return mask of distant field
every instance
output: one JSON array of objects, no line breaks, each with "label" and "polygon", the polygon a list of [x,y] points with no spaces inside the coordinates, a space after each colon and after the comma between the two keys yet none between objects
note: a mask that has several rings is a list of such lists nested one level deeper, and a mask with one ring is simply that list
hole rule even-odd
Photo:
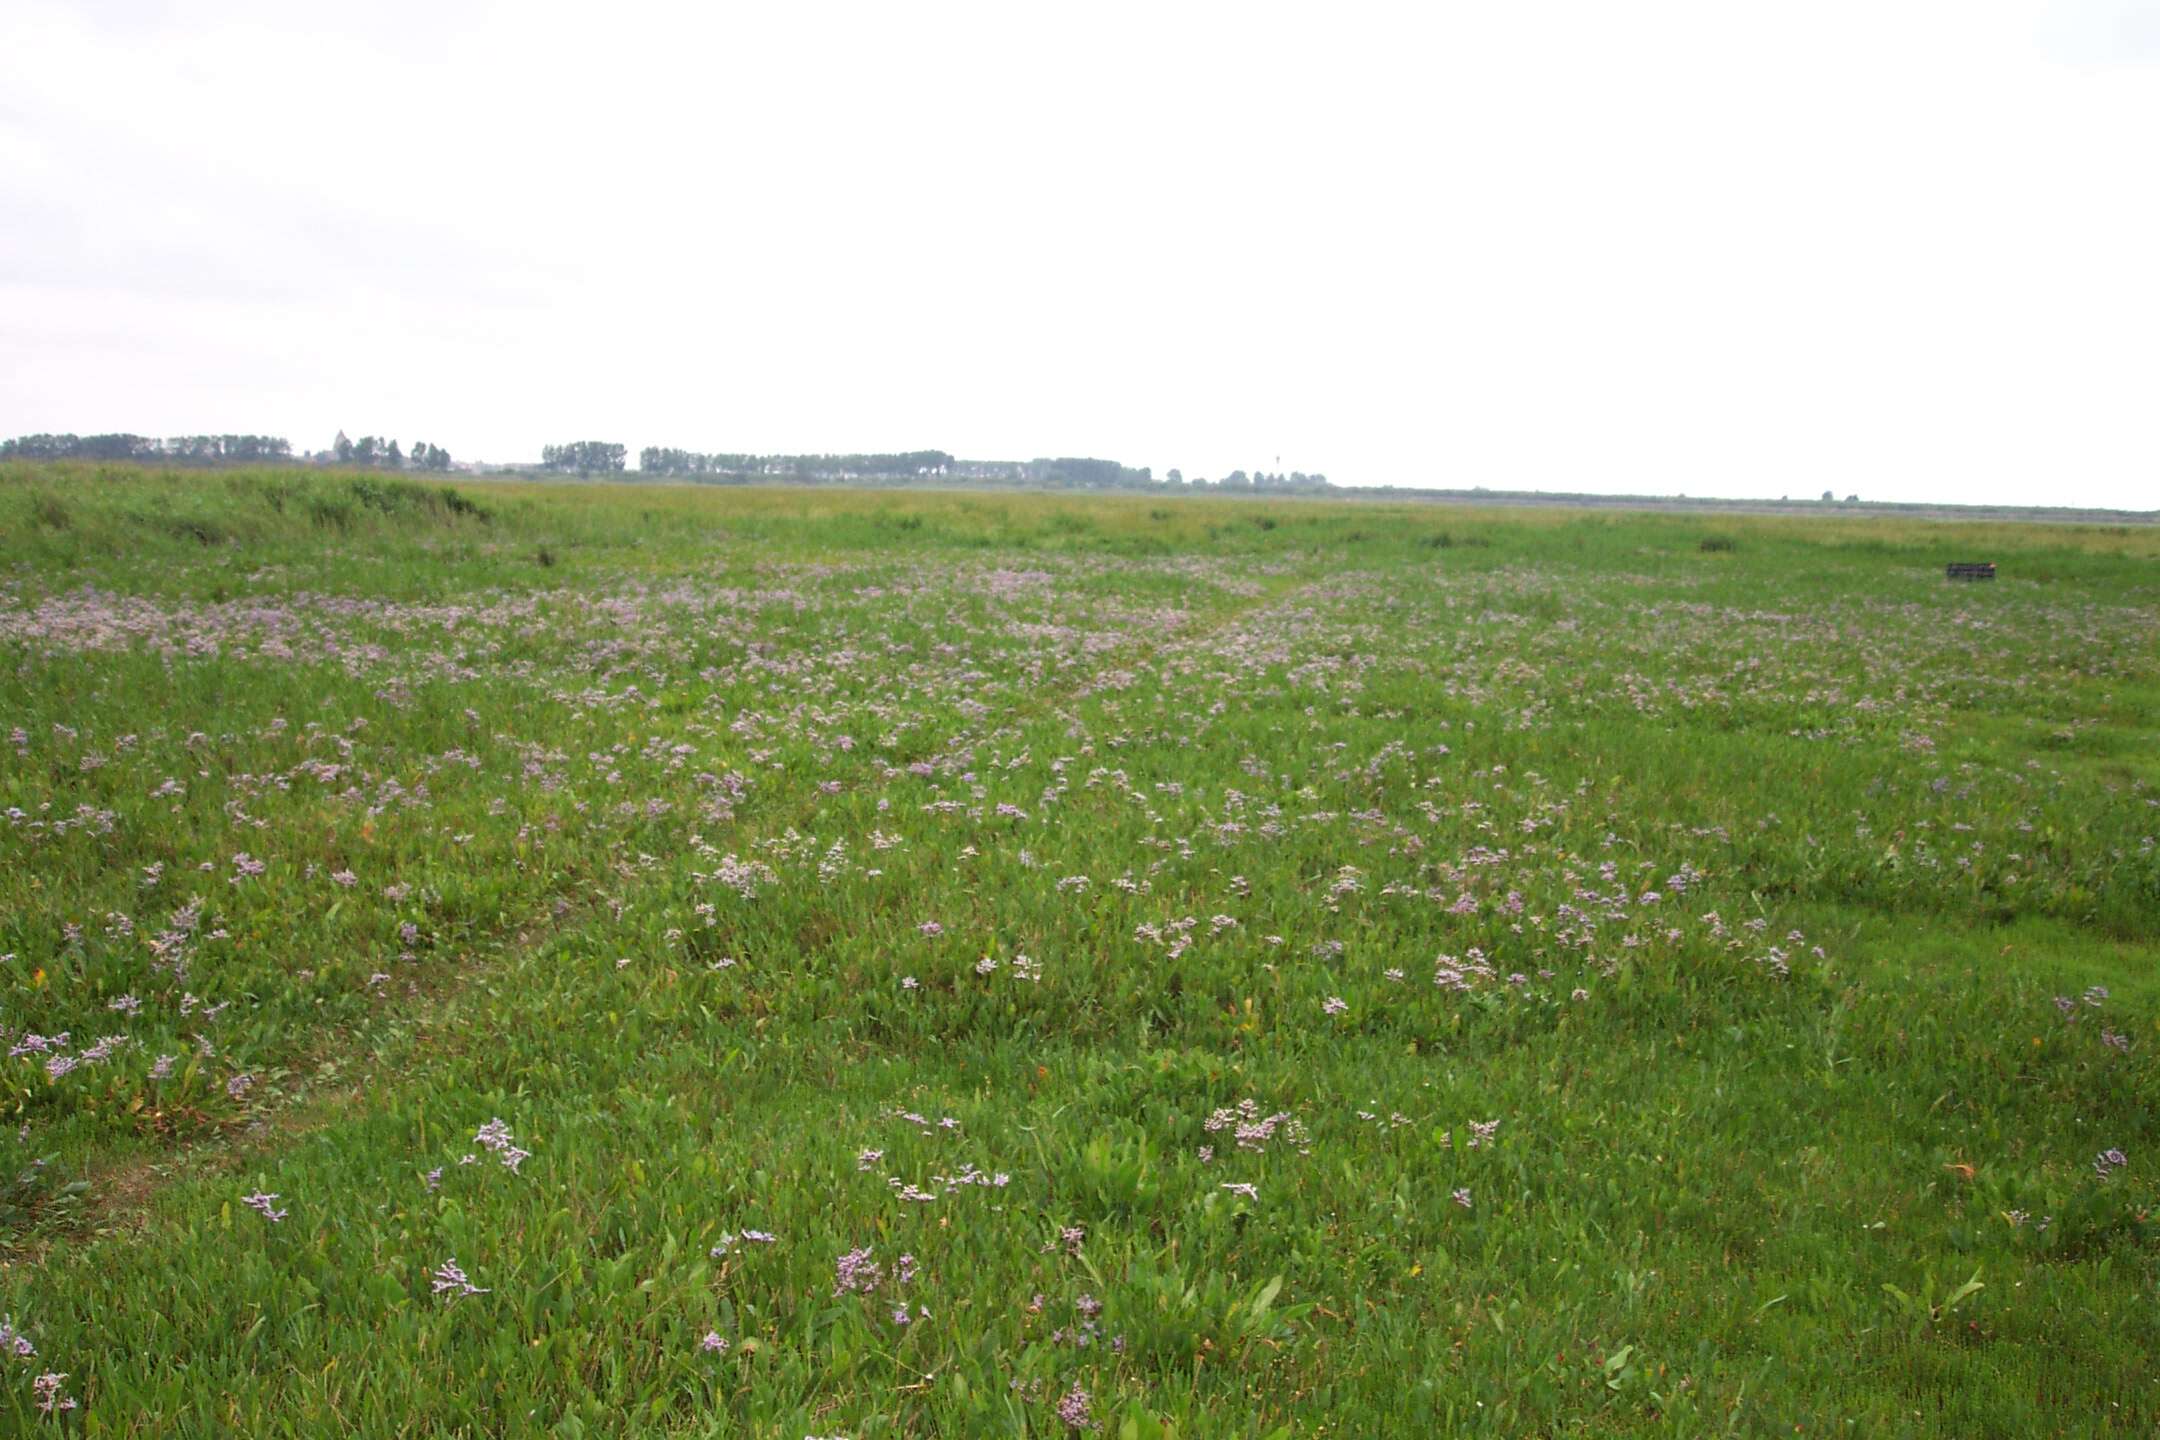
[{"label": "distant field", "polygon": [[[116,1435],[1003,1436],[2150,1436],[2160,1422],[2160,530],[1288,502],[430,482],[327,473],[166,474],[0,466],[0,1432]],[[1947,584],[1950,560],[1995,560],[1996,582]]]}]

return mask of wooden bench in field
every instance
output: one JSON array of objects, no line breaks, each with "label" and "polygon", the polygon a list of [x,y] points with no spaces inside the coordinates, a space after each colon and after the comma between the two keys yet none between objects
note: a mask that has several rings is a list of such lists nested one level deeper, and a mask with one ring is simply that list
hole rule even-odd
[{"label": "wooden bench in field", "polygon": [[1946,578],[1955,581],[1970,581],[1993,580],[1996,575],[1996,566],[1991,562],[1953,562],[1946,566]]}]

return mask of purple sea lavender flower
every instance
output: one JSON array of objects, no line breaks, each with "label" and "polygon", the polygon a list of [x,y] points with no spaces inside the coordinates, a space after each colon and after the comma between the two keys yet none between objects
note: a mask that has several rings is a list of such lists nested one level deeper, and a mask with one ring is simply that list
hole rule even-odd
[{"label": "purple sea lavender flower", "polygon": [[1091,1410],[1091,1397],[1076,1381],[1071,1389],[1058,1401],[1057,1410],[1059,1418],[1070,1430],[1086,1430],[1094,1428]]},{"label": "purple sea lavender flower", "polygon": [[47,1372],[36,1377],[32,1383],[34,1402],[39,1411],[48,1416],[77,1408],[77,1400],[64,1394],[64,1383],[67,1377],[66,1373]]},{"label": "purple sea lavender flower", "polygon": [[836,1262],[836,1297],[852,1293],[866,1293],[874,1289],[882,1276],[882,1267],[871,1259],[872,1251],[870,1247],[863,1247],[843,1254]]},{"label": "purple sea lavender flower", "polygon": [[523,1159],[530,1158],[530,1152],[520,1148],[514,1143],[511,1133],[505,1122],[497,1117],[481,1127],[475,1134],[475,1142],[496,1154],[503,1165],[514,1173],[518,1172]]},{"label": "purple sea lavender flower", "polygon": [[464,1296],[490,1293],[487,1289],[473,1285],[453,1256],[432,1272],[432,1293],[445,1297],[445,1303],[453,1303]]}]

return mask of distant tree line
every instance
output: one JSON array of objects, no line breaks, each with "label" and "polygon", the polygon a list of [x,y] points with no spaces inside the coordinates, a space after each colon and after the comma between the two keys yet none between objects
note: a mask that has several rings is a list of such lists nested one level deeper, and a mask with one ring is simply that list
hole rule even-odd
[{"label": "distant tree line", "polygon": [[[654,446],[639,452],[639,473],[644,476],[686,478],[712,483],[837,483],[939,479],[982,482],[1039,488],[1158,492],[1189,487],[1183,474],[1173,469],[1159,481],[1150,467],[1132,467],[1113,460],[1083,457],[1038,458],[1027,461],[963,461],[942,450],[845,454],[789,454],[709,453]],[[1335,490],[1324,475],[1236,470],[1216,483],[1197,478],[1188,483],[1191,489],[1260,494],[1320,494]],[[569,460],[579,446],[547,447],[545,468],[593,473],[621,466],[577,465]]]},{"label": "distant tree line", "polygon": [[[296,458],[290,443],[283,438],[253,435],[206,435],[157,438],[117,433],[85,436],[40,433],[0,442],[0,460],[72,460],[196,466],[290,463]],[[366,435],[356,442],[339,433],[330,450],[301,457],[311,462],[447,472],[453,465],[449,451],[424,441],[415,443],[408,456],[396,441]]]},{"label": "distant tree line", "polygon": [[1158,482],[1149,467],[1128,467],[1113,461],[1078,458],[1064,458],[1014,462],[959,462],[952,472],[959,477],[1055,488],[1115,489],[1153,491],[1189,489],[1262,494],[1316,494],[1332,492],[1335,488],[1323,474],[1234,471],[1217,482],[1198,477],[1188,480],[1179,469],[1172,469]]},{"label": "distant tree line", "polygon": [[543,446],[542,469],[584,475],[619,473],[625,469],[627,450],[623,444],[597,441],[580,441],[564,444]]},{"label": "distant tree line", "polygon": [[[1244,493],[1269,494],[1313,494],[1329,492],[1336,489],[1324,474],[1254,472],[1249,475],[1244,470],[1235,470],[1215,483],[1198,477],[1189,483],[1194,487]],[[1168,474],[1173,486],[1185,483],[1179,471],[1173,470]]]},{"label": "distant tree line", "polygon": [[[1168,490],[1274,495],[1339,493],[1323,474],[1234,470],[1218,481],[1187,477],[1173,468],[1159,481],[1151,469],[1088,457],[1037,458],[1029,461],[966,461],[941,450],[836,454],[710,453],[651,445],[638,454],[641,477],[686,478],[709,483],[901,483],[926,479],[985,482],[1034,488],[1160,492]],[[191,436],[156,439],[127,434],[101,435],[29,435],[0,443],[0,459],[122,461],[191,465],[266,463],[293,460],[291,445],[282,438],[249,435]],[[396,439],[367,435],[353,441],[340,430],[330,449],[301,457],[311,462],[398,470],[449,471],[453,465],[449,451],[424,441],[415,442],[408,454]],[[543,446],[540,468],[560,474],[612,476],[626,472],[628,451],[622,443],[586,440]]]},{"label": "distant tree line", "polygon": [[910,478],[943,474],[955,463],[949,453],[933,450],[905,452],[817,455],[705,453],[662,447],[648,447],[639,452],[640,473],[657,476],[733,479],[767,478],[813,480],[865,478]]},{"label": "distant tree line", "polygon": [[327,457],[338,464],[383,468],[449,471],[453,462],[447,450],[424,441],[416,441],[408,457],[395,439],[384,439],[370,435],[352,441],[340,430]]},{"label": "distant tree line", "polygon": [[961,461],[943,450],[833,454],[704,453],[663,447],[647,447],[639,453],[639,472],[654,477],[683,477],[716,482],[766,481],[808,483],[937,479],[979,480],[1054,488],[1159,489],[1149,469],[1128,467],[1116,461],[1079,457],[1041,458],[1026,462]]},{"label": "distant tree line", "polygon": [[0,459],[119,461],[192,465],[242,464],[291,460],[292,448],[284,438],[252,435],[197,435],[161,439],[118,433],[84,436],[69,434],[44,434],[23,436],[0,442]]},{"label": "distant tree line", "polygon": [[1112,460],[1064,457],[1052,459],[1038,458],[1023,466],[1023,479],[1029,483],[1062,488],[1153,488],[1152,471],[1147,467],[1132,468]]}]

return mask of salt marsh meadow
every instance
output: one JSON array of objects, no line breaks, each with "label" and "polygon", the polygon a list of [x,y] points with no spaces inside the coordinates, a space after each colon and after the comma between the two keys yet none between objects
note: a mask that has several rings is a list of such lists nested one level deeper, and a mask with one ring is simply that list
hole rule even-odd
[{"label": "salt marsh meadow", "polygon": [[[26,464],[0,475],[0,1430],[101,1435],[1286,1436],[2149,1435],[2160,1422],[2160,973],[2160,529],[1480,510],[1352,502],[429,481],[277,470],[202,474]],[[1995,560],[1992,584],[1947,584],[1945,562]]]}]

